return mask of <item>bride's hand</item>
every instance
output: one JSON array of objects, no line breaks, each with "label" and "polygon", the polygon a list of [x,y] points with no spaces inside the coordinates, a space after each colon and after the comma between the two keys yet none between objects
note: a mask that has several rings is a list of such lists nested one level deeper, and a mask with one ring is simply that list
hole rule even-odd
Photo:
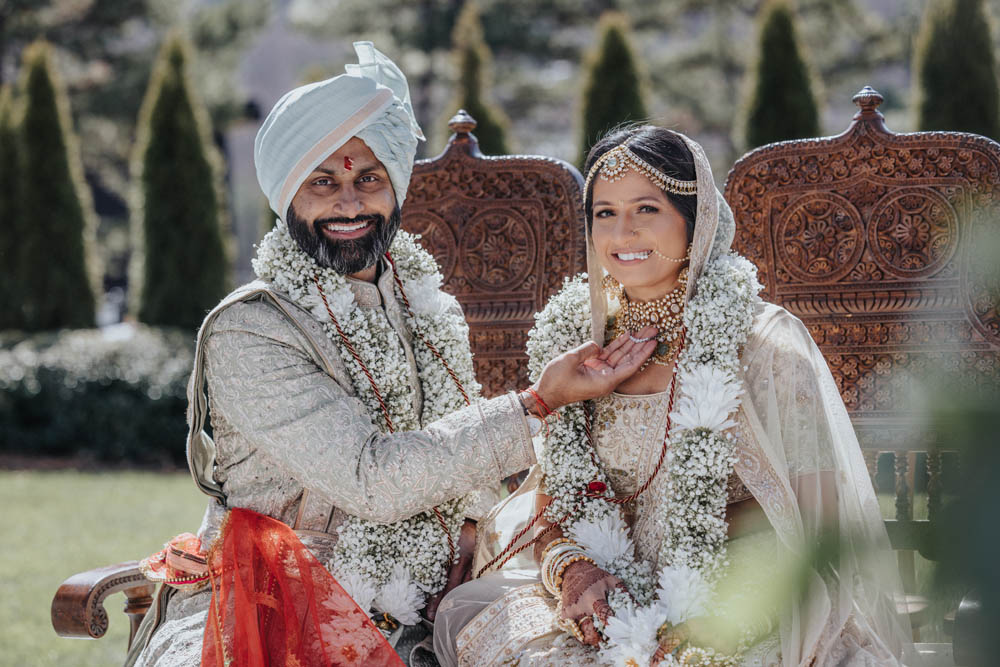
[{"label": "bride's hand", "polygon": [[607,601],[607,593],[617,588],[624,590],[624,585],[617,577],[586,561],[577,561],[568,566],[564,574],[561,594],[562,608],[561,614],[562,618],[577,620],[584,637],[584,643],[596,647],[600,641],[600,637],[594,625],[593,618],[595,614],[604,623],[613,612]]},{"label": "bride's hand", "polygon": [[[651,338],[644,342],[636,343],[625,333],[602,349],[592,341],[564,353],[547,364],[534,388],[551,411],[568,404],[600,397],[607,394],[638,370],[642,364],[653,352],[657,343],[655,339],[656,329],[648,327],[639,332],[639,338]],[[534,410],[537,414],[543,410]]]}]

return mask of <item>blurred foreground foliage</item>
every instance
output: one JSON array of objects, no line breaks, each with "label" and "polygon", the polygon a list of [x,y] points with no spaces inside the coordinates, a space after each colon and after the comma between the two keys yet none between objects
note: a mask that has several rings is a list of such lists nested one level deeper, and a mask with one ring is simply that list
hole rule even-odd
[{"label": "blurred foreground foliage", "polygon": [[1000,635],[987,630],[1000,628],[1000,533],[997,528],[1000,511],[1000,496],[996,490],[1000,466],[1000,388],[994,383],[973,388],[961,378],[944,374],[934,386],[947,386],[950,392],[935,391],[931,411],[933,433],[943,447],[959,450],[962,462],[955,495],[945,500],[939,519],[934,522],[934,548],[939,560],[934,579],[937,596],[947,596],[952,589],[972,590],[980,600],[982,613],[977,627],[980,643],[977,653],[982,656],[1000,656]]},{"label": "blurred foreground foliage", "polygon": [[189,332],[143,326],[121,325],[103,330],[87,329],[38,334],[26,337],[5,334],[0,341],[0,453],[52,457],[77,456],[103,463],[129,462],[144,465],[179,465],[185,463],[186,420],[186,383],[191,370],[193,346]]}]

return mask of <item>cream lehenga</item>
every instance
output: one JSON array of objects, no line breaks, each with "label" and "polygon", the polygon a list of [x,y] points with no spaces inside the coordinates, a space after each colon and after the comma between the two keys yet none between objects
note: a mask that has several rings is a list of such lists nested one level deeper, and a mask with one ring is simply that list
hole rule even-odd
[{"label": "cream lehenga", "polygon": [[[735,665],[893,665],[912,660],[913,648],[894,608],[900,582],[877,502],[850,420],[824,359],[801,321],[780,307],[754,299],[750,329],[738,359],[743,394],[735,414],[733,465],[724,492],[729,503],[754,497],[766,516],[768,527],[725,543],[726,564],[716,586],[742,613],[733,619],[746,639]],[[518,491],[495,508],[480,527],[475,569],[479,577],[453,590],[440,605],[435,624],[435,648],[442,665],[594,665],[606,663],[597,651],[581,644],[557,625],[556,601],[539,582],[539,572],[530,548],[509,557],[532,533],[516,539],[532,517],[535,490],[548,491],[542,465],[538,465]],[[658,462],[668,416],[669,391],[650,395],[610,395],[591,404],[594,448],[614,496],[629,496],[652,475]],[[684,138],[695,160],[698,203],[685,298],[689,305],[715,262],[731,261],[730,247],[736,227],[730,209],[715,186],[709,164],[699,144]],[[621,508],[638,559],[656,570],[664,565],[662,516],[669,514],[670,494],[655,491],[670,478],[663,469],[646,493]],[[603,345],[610,302],[599,279],[604,275],[588,235],[589,287],[579,287],[590,304],[589,333]],[[839,544],[835,557],[816,568],[808,566],[818,544],[826,544],[831,533]],[[798,572],[794,594],[782,597],[774,594],[790,572]]]}]

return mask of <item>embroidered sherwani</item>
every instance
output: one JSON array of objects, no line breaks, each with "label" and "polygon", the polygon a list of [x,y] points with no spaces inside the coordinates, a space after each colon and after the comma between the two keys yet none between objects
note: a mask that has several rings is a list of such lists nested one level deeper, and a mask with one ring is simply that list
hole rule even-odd
[{"label": "embroidered sherwani", "polygon": [[[357,396],[338,349],[312,315],[265,284],[257,281],[235,291],[209,315],[199,335],[199,351],[188,398],[197,412],[200,391],[198,363],[202,360],[214,441],[214,452],[189,453],[193,475],[202,487],[217,485],[229,507],[244,507],[288,523],[322,563],[330,558],[337,539],[336,530],[349,513],[378,523],[398,521],[475,490],[493,487],[499,479],[529,467],[534,461],[529,428],[516,396],[510,394],[467,407],[415,431],[384,435]],[[211,590],[161,594],[136,638],[128,664],[165,666],[198,664]],[[392,269],[385,265],[377,283],[348,280],[359,307],[377,309],[390,323],[410,365],[410,391],[418,415],[423,401],[412,348],[413,340],[401,306],[394,297]],[[205,546],[217,535],[225,510],[221,503],[211,500],[200,531]]]}]

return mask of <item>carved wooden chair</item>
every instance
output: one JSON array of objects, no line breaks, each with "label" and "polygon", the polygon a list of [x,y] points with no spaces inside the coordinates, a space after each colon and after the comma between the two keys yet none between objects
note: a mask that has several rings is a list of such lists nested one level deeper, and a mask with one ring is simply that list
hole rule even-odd
[{"label": "carved wooden chair", "polygon": [[[461,109],[448,124],[454,133],[443,152],[433,159],[417,161],[402,214],[402,227],[408,231],[421,234],[421,242],[439,260],[444,276],[444,288],[458,298],[468,320],[477,376],[487,397],[527,384],[526,340],[535,314],[561,286],[563,278],[585,270],[585,245],[581,199],[582,180],[576,168],[559,160],[535,156],[483,156],[472,133],[477,122]],[[125,594],[125,612],[132,626],[128,643],[152,602],[153,586],[139,573],[137,560],[73,575],[62,584],[52,600],[51,617],[56,633],[65,637],[100,638],[106,633],[109,621],[103,602],[119,591]]]},{"label": "carved wooden chair", "polygon": [[582,201],[582,180],[576,168],[556,159],[534,156],[482,156],[472,131],[477,123],[461,110],[448,124],[454,133],[443,153],[434,159],[417,161],[402,213],[404,230],[421,234],[423,244],[441,263],[445,290],[458,297],[469,325],[477,376],[488,398],[527,384],[526,334],[534,324],[533,316],[561,286],[564,278],[586,270]]},{"label": "carved wooden chair", "polygon": [[[780,142],[756,149],[737,161],[728,177],[724,191],[737,219],[736,249],[758,265],[765,299],[781,305],[803,320],[828,361],[856,429],[874,483],[880,453],[893,458],[896,517],[885,522],[908,592],[914,589],[914,550],[933,560],[930,527],[940,509],[942,461],[948,443],[929,442],[915,434],[913,414],[907,412],[906,375],[920,373],[945,360],[962,372],[994,382],[1000,379],[1000,306],[978,277],[975,241],[1000,232],[1000,144],[978,135],[950,132],[895,134],[888,130],[877,108],[884,98],[867,86],[852,99],[861,108],[846,131],[837,137]],[[926,458],[929,519],[913,520],[913,494],[916,451]],[[917,629],[926,620],[927,602],[908,595],[908,610]],[[965,663],[956,625],[955,659]],[[947,645],[927,649],[948,652]]]}]

